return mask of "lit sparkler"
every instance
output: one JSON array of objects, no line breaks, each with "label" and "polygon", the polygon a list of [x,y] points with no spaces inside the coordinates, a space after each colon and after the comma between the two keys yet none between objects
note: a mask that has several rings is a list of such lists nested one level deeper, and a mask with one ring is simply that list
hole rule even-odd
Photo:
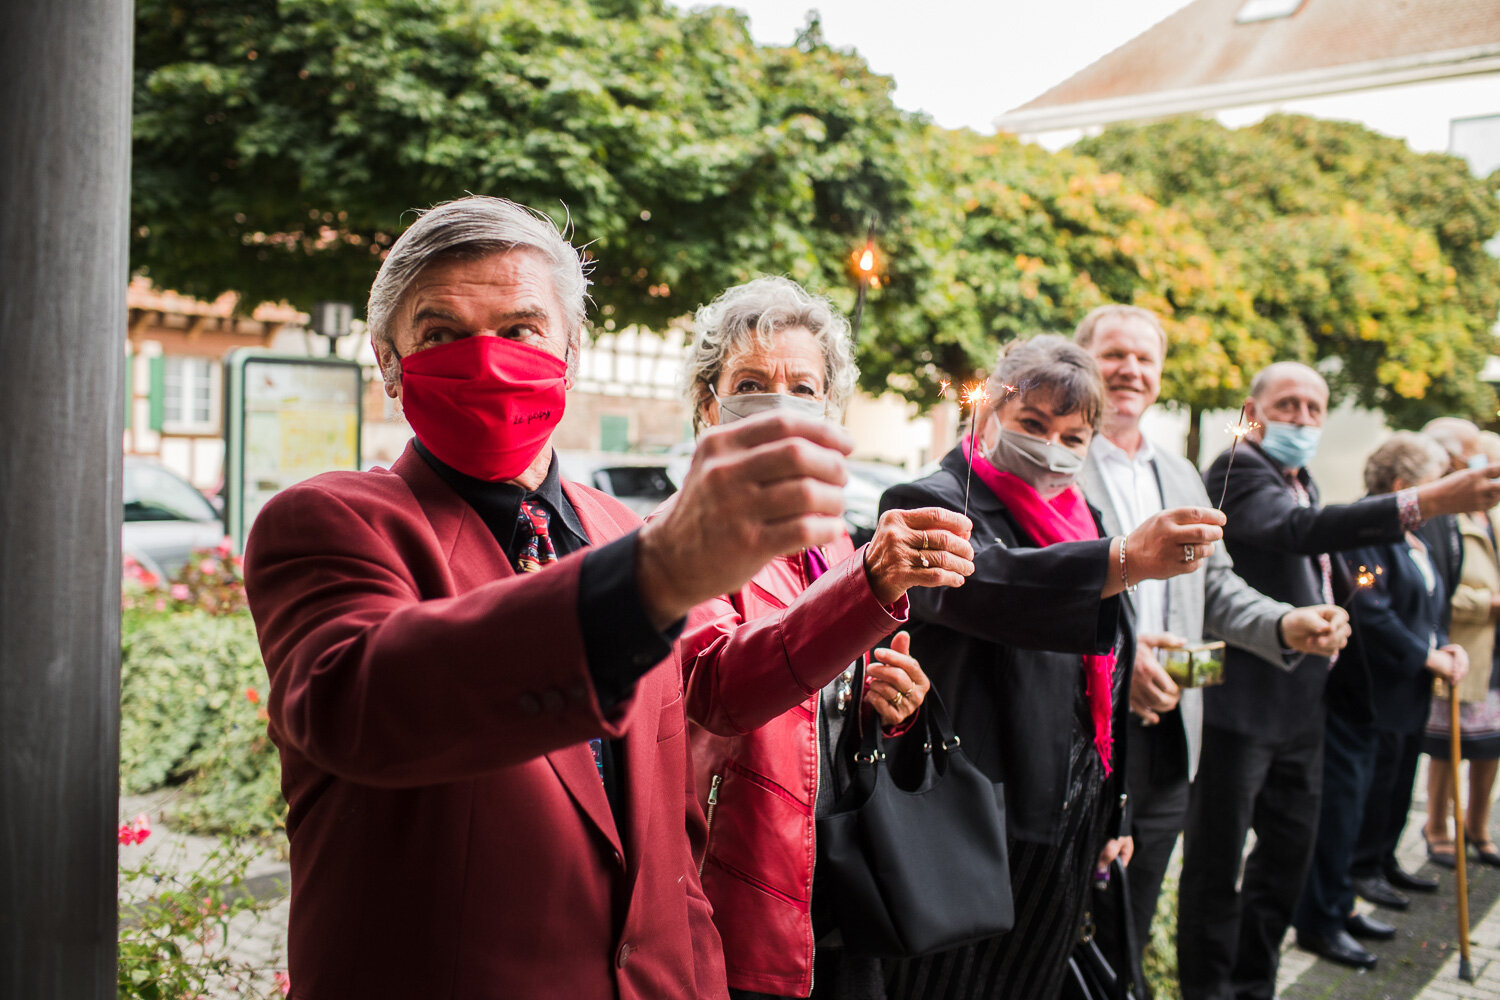
[{"label": "lit sparkler", "polygon": [[1353,590],[1342,606],[1348,609],[1360,592],[1371,589],[1375,586],[1378,579],[1383,573],[1383,567],[1377,566],[1373,570],[1361,564],[1353,580],[1354,585]]},{"label": "lit sparkler", "polygon": [[966,475],[964,509],[963,513],[966,518],[972,474],[974,454],[977,443],[977,417],[980,406],[990,398],[984,381],[978,381],[964,386],[960,394],[960,404],[971,406],[971,425],[968,469]]},{"label": "lit sparkler", "polygon": [[1242,404],[1238,421],[1226,427],[1232,438],[1229,460],[1226,467],[1224,484],[1220,499],[1217,505],[1217,509],[1222,510],[1223,505],[1227,492],[1229,474],[1232,469],[1234,458],[1241,441],[1252,431],[1261,425],[1256,422],[1246,420],[1246,405]]}]

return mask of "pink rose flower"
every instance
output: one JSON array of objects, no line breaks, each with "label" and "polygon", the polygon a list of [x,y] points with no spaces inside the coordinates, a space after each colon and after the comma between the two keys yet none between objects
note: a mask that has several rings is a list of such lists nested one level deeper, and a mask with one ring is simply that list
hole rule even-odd
[{"label": "pink rose flower", "polygon": [[188,586],[184,584],[179,583],[173,585],[170,589],[170,594],[173,599],[179,601],[185,601],[189,600],[191,596],[191,592]]}]

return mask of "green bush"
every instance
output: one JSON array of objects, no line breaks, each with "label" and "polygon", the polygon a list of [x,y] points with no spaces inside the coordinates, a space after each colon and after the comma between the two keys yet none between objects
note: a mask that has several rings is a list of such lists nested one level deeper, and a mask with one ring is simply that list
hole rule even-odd
[{"label": "green bush", "polygon": [[[248,893],[245,880],[246,868],[259,851],[254,846],[227,837],[197,868],[186,868],[182,848],[120,867],[120,885],[127,901],[122,907],[118,938],[117,989],[118,1000],[189,1000],[226,992],[246,996],[279,997],[285,993],[286,973],[275,971],[269,990],[263,984],[272,971],[235,958],[230,947],[232,935],[248,935],[263,913],[277,904],[274,897],[258,899]],[[232,927],[230,922],[242,914],[254,914]],[[128,842],[122,829],[121,843]]]},{"label": "green bush", "polygon": [[1155,1000],[1181,1000],[1175,945],[1176,941],[1179,873],[1170,871],[1164,880],[1155,917],[1151,926],[1143,963],[1143,971]]},{"label": "green bush", "polygon": [[249,614],[159,613],[133,609],[122,619],[121,744],[121,784],[126,793],[144,793],[168,786],[181,786],[170,816],[173,826],[195,833],[268,833],[280,823],[286,809],[279,790],[279,758],[267,734],[267,718],[263,703],[268,683]]}]

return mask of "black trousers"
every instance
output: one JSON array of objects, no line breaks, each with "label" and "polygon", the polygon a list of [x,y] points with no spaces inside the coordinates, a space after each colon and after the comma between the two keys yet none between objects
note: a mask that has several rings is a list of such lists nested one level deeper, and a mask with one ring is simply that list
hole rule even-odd
[{"label": "black trousers", "polygon": [[1354,893],[1351,881],[1351,868],[1376,768],[1379,743],[1378,735],[1371,726],[1352,724],[1335,712],[1329,712],[1325,725],[1322,795],[1313,857],[1293,921],[1299,934],[1327,937],[1341,929],[1353,908]]},{"label": "black trousers", "polygon": [[[1269,1000],[1274,994],[1280,946],[1298,900],[1311,855],[1317,823],[1322,776],[1323,736],[1321,724],[1286,740],[1269,741],[1204,724],[1201,763],[1191,789],[1180,893],[1178,940],[1179,970],[1183,1000]],[[1247,832],[1254,829],[1257,840],[1239,879]]]},{"label": "black trousers", "polygon": [[1379,732],[1374,773],[1351,868],[1353,877],[1370,877],[1386,874],[1397,867],[1396,852],[1409,814],[1421,749],[1422,731],[1408,733]]},{"label": "black trousers", "polygon": [[[1137,941],[1137,963],[1150,939],[1150,929],[1170,857],[1187,818],[1189,795],[1188,770],[1184,732],[1178,712],[1168,713],[1158,725],[1147,727],[1132,715],[1126,733],[1128,751],[1126,777],[1130,831],[1134,841],[1134,854],[1128,868],[1130,891],[1130,910]],[[1118,914],[1120,894],[1112,889],[1108,893],[1094,893],[1096,936],[1100,947],[1116,970],[1126,968]]]}]

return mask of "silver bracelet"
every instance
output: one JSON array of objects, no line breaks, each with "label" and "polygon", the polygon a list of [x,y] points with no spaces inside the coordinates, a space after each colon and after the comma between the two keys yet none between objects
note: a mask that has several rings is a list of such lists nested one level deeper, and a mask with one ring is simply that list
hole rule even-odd
[{"label": "silver bracelet", "polygon": [[1128,540],[1128,531],[1127,534],[1121,537],[1120,553],[1119,560],[1122,583],[1122,588],[1125,593],[1134,593],[1135,587],[1129,583],[1126,559],[1126,548]]}]

